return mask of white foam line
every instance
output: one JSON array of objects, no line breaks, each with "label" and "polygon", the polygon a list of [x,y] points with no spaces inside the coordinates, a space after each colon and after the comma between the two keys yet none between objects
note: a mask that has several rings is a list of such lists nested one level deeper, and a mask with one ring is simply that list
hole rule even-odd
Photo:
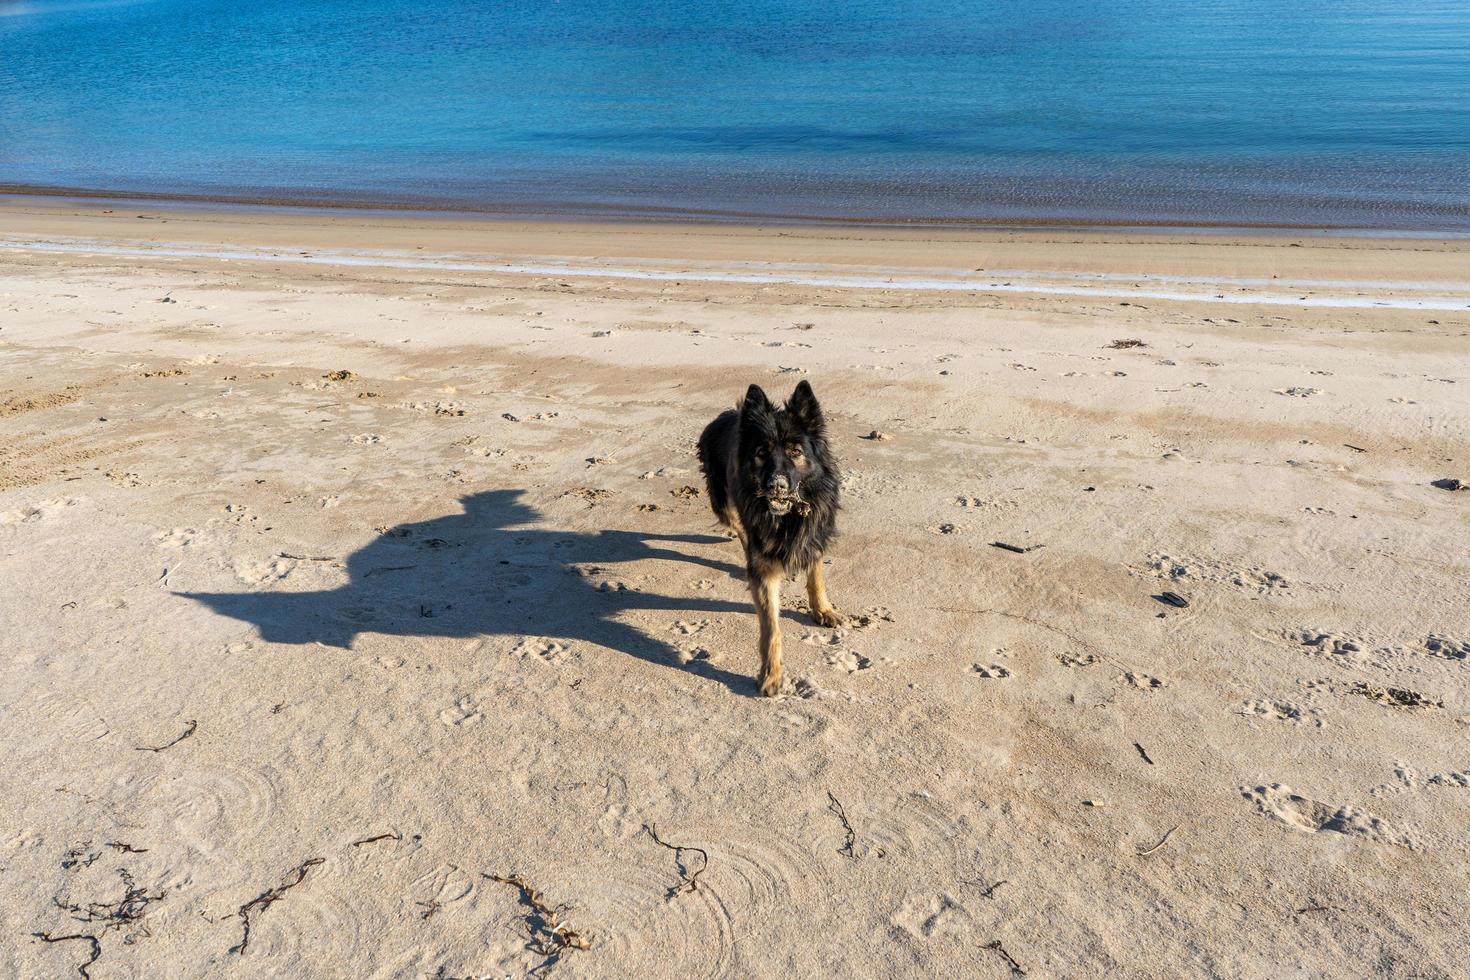
[{"label": "white foam line", "polygon": [[[338,266],[436,270],[569,278],[573,277],[677,282],[694,281],[758,285],[797,285],[845,289],[1031,294],[1300,307],[1449,311],[1470,310],[1470,296],[1386,297],[1297,295],[1302,289],[1349,288],[1412,289],[1432,284],[1291,281],[1292,293],[1245,292],[1246,285],[1282,285],[1281,281],[1253,279],[1202,279],[1109,273],[993,272],[994,278],[927,278],[898,275],[838,275],[816,266],[803,270],[735,264],[739,272],[708,268],[676,269],[639,266],[551,264],[535,265],[508,261],[480,262],[440,256],[407,257],[405,253],[353,253],[313,250],[284,251],[263,249],[200,249],[167,245],[102,243],[92,240],[46,241],[0,238],[0,251],[153,258],[184,258]],[[1167,289],[1071,284],[1079,280],[1108,283],[1131,281],[1197,285],[1209,289],[1235,288],[1240,292],[1207,294]],[[1470,292],[1470,284],[1441,284],[1434,289]]]}]

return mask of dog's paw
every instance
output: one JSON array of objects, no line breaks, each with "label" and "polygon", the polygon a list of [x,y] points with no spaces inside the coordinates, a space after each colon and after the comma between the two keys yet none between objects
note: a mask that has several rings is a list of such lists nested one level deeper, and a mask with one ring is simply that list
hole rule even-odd
[{"label": "dog's paw", "polygon": [[762,678],[759,682],[759,689],[762,697],[773,698],[779,695],[782,689],[782,676],[778,673]]},{"label": "dog's paw", "polygon": [[837,628],[842,626],[844,621],[842,616],[836,609],[829,607],[825,609],[812,610],[812,619],[819,625],[826,628]]}]

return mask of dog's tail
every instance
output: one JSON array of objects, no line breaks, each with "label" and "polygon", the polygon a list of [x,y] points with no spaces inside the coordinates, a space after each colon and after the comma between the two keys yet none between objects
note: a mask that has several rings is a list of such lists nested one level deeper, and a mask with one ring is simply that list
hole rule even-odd
[{"label": "dog's tail", "polygon": [[726,411],[710,423],[702,432],[697,447],[701,470],[705,477],[706,487],[711,508],[721,523],[726,523],[730,504],[729,489],[727,485],[728,468],[726,464],[726,456],[736,450],[733,439],[738,418],[734,411]]}]

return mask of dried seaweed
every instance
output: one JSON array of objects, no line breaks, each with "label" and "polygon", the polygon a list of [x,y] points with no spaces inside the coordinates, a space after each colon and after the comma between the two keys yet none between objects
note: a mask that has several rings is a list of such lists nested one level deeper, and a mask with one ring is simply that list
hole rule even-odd
[{"label": "dried seaweed", "polygon": [[[250,914],[254,911],[262,912],[272,904],[283,897],[285,893],[302,882],[311,868],[324,863],[324,858],[313,858],[305,861],[284,878],[281,884],[271,888],[239,907],[236,915],[242,920],[242,936],[240,942],[228,950],[229,954],[243,954],[248,946],[251,930]],[[295,876],[293,881],[291,875]]]},{"label": "dried seaweed", "polygon": [[[697,891],[697,879],[708,867],[709,861],[708,852],[699,847],[671,844],[659,838],[655,827],[646,824],[642,827],[656,843],[675,852],[675,860],[682,878],[679,883],[670,887],[666,894],[666,899],[671,900],[683,891]],[[698,853],[703,861],[699,868],[690,873],[682,858],[682,854],[685,850]]]},{"label": "dried seaweed", "polygon": [[186,730],[179,736],[173,740],[163,745],[155,747],[145,746],[135,747],[139,751],[161,752],[176,745],[192,736],[196,732],[198,725],[197,720],[190,720],[187,724]]},{"label": "dried seaweed", "polygon": [[832,793],[828,790],[829,803],[828,808],[840,821],[844,830],[844,845],[838,849],[838,853],[855,859],[854,847],[855,843],[855,832],[847,817],[843,806]]},{"label": "dried seaweed", "polygon": [[487,874],[486,878],[519,889],[521,902],[531,910],[526,916],[528,948],[546,959],[534,972],[547,969],[570,950],[590,950],[591,940],[560,919],[567,906],[552,907],[546,904],[540,892],[534,888],[519,873],[506,876]]},{"label": "dried seaweed", "polygon": [[63,936],[53,936],[45,932],[35,932],[30,935],[49,944],[70,941],[89,941],[91,955],[87,961],[77,967],[78,974],[85,980],[90,980],[89,967],[99,959],[101,954],[101,946],[97,937],[89,934],[75,934]]}]

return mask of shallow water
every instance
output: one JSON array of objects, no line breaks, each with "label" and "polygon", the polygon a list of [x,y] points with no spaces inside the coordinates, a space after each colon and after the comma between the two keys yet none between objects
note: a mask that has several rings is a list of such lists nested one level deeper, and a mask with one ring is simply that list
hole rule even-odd
[{"label": "shallow water", "polygon": [[425,5],[398,0],[0,0],[0,183],[589,214],[711,213],[758,216],[1201,224],[1274,224],[1462,231],[1470,228],[1470,5],[1456,0],[1338,0],[1266,6],[1255,0],[1059,0],[705,3],[550,0]]}]

